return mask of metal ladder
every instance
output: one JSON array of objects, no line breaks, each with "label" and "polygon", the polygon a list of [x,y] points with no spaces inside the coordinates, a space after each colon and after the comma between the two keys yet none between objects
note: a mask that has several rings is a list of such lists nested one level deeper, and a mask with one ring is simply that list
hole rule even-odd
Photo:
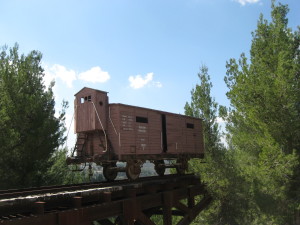
[{"label": "metal ladder", "polygon": [[81,133],[77,135],[77,139],[73,150],[72,156],[74,156],[75,151],[77,153],[77,157],[84,157],[85,145],[88,138],[88,135],[86,134]]}]

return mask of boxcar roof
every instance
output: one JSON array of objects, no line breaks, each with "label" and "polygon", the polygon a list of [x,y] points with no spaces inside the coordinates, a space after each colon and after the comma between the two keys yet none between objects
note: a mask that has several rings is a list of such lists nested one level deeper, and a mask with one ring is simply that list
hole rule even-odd
[{"label": "boxcar roof", "polygon": [[147,108],[136,106],[123,104],[121,103],[111,103],[108,105],[118,105],[127,107],[131,107],[141,109],[153,111],[161,113],[174,115],[187,117],[188,118],[201,120],[203,119],[198,118],[185,115],[181,114],[168,112],[164,111],[158,110]]},{"label": "boxcar roof", "polygon": [[87,89],[98,92],[102,93],[106,93],[107,95],[108,92],[103,91],[91,88],[85,87],[83,88],[74,95],[75,97],[77,95],[84,90]]},{"label": "boxcar roof", "polygon": [[[117,105],[136,108],[147,110],[149,110],[161,113],[174,115],[183,116],[189,118],[197,119],[202,120],[199,118],[197,118],[189,116],[176,113],[166,112],[167,111],[156,110],[148,108],[141,107],[137,106],[128,105],[119,103],[111,103],[108,105]],[[103,91],[96,89],[85,87],[83,88],[74,95],[75,96],[76,96],[81,92],[86,89],[88,89],[96,92],[103,93],[107,94],[108,92]]]}]

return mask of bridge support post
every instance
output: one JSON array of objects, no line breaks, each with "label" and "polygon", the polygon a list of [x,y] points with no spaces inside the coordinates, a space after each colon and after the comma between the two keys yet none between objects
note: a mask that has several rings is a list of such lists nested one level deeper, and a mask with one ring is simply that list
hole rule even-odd
[{"label": "bridge support post", "polygon": [[128,199],[124,201],[123,206],[123,210],[124,220],[125,224],[131,225],[135,225],[134,224],[137,218],[136,195],[136,190],[134,189],[130,189],[126,191],[126,196]]},{"label": "bridge support post", "polygon": [[39,215],[43,215],[44,214],[45,202],[36,202],[34,203],[35,207],[35,214]]},{"label": "bridge support post", "polygon": [[[40,194],[39,202],[34,202],[27,198],[34,194],[31,194],[20,198],[16,201],[9,199],[5,195],[12,195],[12,193],[5,193],[0,207],[0,225],[38,225],[42,224],[49,225],[90,225],[96,221],[101,225],[156,225],[151,219],[154,214],[158,216],[153,218],[161,219],[164,225],[170,225],[175,224],[175,215],[182,219],[176,225],[187,225],[191,223],[200,212],[208,206],[212,199],[206,191],[204,185],[199,182],[199,178],[193,175],[175,176],[168,177],[148,178],[141,178],[141,182],[130,182],[126,183],[123,181],[118,185],[110,184],[100,189],[97,184],[82,190],[80,185],[74,196],[74,191],[72,186],[70,193],[63,191],[55,193],[50,192],[46,195]],[[195,201],[196,196],[200,198],[200,201]],[[21,193],[17,192],[18,196]],[[36,196],[38,194],[33,192]]]},{"label": "bridge support post", "polygon": [[77,196],[73,197],[73,202],[74,208],[80,208],[82,205],[82,197],[80,196]]},{"label": "bridge support post", "polygon": [[164,203],[163,210],[163,224],[166,225],[172,225],[172,205],[173,205],[172,203],[173,199],[172,192],[165,192],[163,196]]}]

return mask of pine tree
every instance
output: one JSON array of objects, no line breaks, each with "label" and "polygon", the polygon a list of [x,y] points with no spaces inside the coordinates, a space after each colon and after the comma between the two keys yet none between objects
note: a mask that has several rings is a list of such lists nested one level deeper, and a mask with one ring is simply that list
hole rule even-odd
[{"label": "pine tree", "polygon": [[52,89],[54,82],[47,89],[43,83],[44,72],[41,63],[42,54],[37,51],[33,51],[26,55],[19,55],[18,50],[18,44],[8,50],[5,46],[0,54],[0,144],[1,142],[0,151],[0,188],[17,188],[33,186],[37,186],[43,184],[44,175],[51,164],[49,159],[57,147],[64,142],[64,109],[60,114],[58,118],[55,117],[55,103]]},{"label": "pine tree", "polygon": [[218,116],[218,111],[223,112],[225,107],[219,107],[211,95],[212,84],[208,73],[208,69],[206,66],[202,66],[198,75],[200,81],[191,92],[191,102],[185,104],[185,115],[201,118],[203,122],[205,153],[204,163],[197,160],[191,160],[189,167],[191,171],[198,174],[206,185],[209,193],[213,199],[213,203],[197,217],[194,224],[228,224],[238,224],[236,220],[236,215],[241,214],[240,210],[244,208],[240,206],[240,197],[236,195],[237,190],[242,188],[240,184],[243,183],[243,179],[236,173],[234,163],[232,159],[232,152],[226,150],[220,139],[221,135],[220,129],[217,122]]},{"label": "pine tree", "polygon": [[227,64],[227,74],[225,81],[229,89],[227,95],[231,102],[232,109],[228,120],[229,142],[232,150],[236,152],[235,157],[242,175],[249,186],[248,192],[244,193],[251,204],[251,210],[248,215],[251,223],[258,223],[287,224],[293,223],[293,215],[296,209],[300,207],[300,182],[299,162],[300,150],[300,49],[300,31],[294,32],[288,26],[288,21],[287,17],[288,9],[287,5],[277,4],[272,0],[272,21],[268,22],[261,14],[256,29],[252,34],[253,38],[250,53],[250,61],[243,53],[238,61],[232,58]]},{"label": "pine tree", "polygon": [[219,146],[220,140],[219,127],[217,121],[218,104],[215,101],[211,96],[211,92],[212,84],[210,81],[210,77],[208,73],[208,68],[203,65],[200,69],[198,76],[200,80],[200,84],[197,84],[195,88],[191,92],[191,103],[186,103],[185,108],[185,113],[186,115],[203,119],[204,126],[205,140],[204,142],[206,147],[206,150],[211,152]]}]

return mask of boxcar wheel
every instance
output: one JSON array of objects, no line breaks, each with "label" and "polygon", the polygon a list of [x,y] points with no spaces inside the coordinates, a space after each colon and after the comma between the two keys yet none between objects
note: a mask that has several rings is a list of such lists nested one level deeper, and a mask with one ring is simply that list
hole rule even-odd
[{"label": "boxcar wheel", "polygon": [[114,167],[116,167],[116,163],[109,163],[111,164],[104,165],[103,168],[103,174],[106,180],[109,181],[114,181],[116,179],[118,171],[117,173],[117,171],[112,169]]},{"label": "boxcar wheel", "polygon": [[136,162],[127,162],[126,169],[126,174],[128,178],[128,179],[133,180],[135,180],[139,178],[141,171],[140,164]]},{"label": "boxcar wheel", "polygon": [[[154,168],[156,172],[159,176],[163,176],[165,172],[165,168],[166,169],[164,165],[165,164],[164,161],[165,160],[157,160],[155,161],[154,162],[154,166],[155,164]],[[162,163],[163,165],[161,165]]]}]

